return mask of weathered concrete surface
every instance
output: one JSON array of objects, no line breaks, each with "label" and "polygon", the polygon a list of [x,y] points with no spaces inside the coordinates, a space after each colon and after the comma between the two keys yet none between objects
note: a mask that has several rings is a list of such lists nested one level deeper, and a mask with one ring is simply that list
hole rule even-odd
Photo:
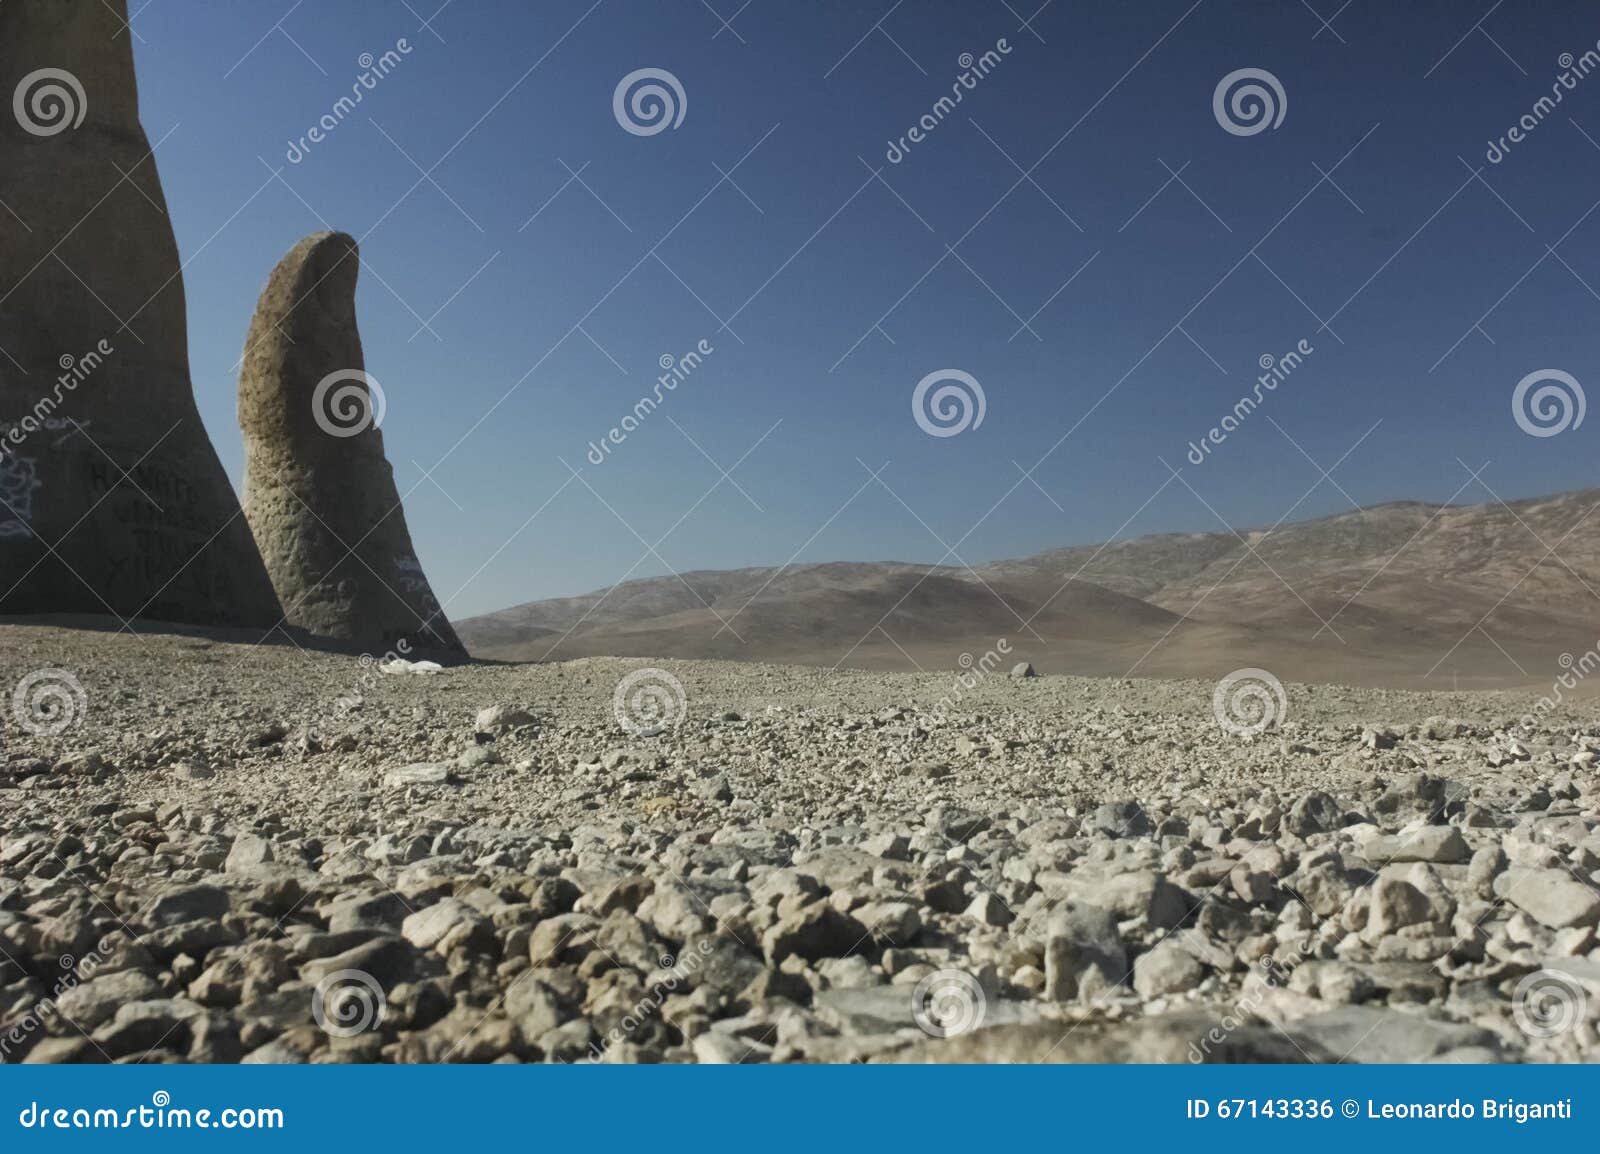
[{"label": "weathered concrete surface", "polygon": [[149,141],[141,128],[125,1],[13,0],[0,5],[0,252],[0,614],[111,611],[125,618],[271,627],[281,613],[237,500],[199,417],[189,375],[184,291],[179,257]]},{"label": "weathered concrete surface", "polygon": [[290,624],[318,635],[380,646],[403,640],[415,647],[461,651],[462,647],[419,567],[379,429],[384,405],[381,384],[369,385],[355,312],[359,257],[355,240],[341,233],[322,233],[301,240],[275,268],[260,299],[247,338],[239,391],[239,413],[246,444],[245,513]]}]

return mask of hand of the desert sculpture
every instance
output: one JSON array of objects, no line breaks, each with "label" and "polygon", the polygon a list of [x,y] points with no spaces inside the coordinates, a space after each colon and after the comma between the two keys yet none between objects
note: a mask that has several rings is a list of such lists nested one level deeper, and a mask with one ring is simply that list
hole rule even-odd
[{"label": "hand of the desert sculpture", "polygon": [[184,293],[178,253],[151,147],[141,126],[125,0],[7,0],[0,4],[0,318],[0,614],[86,613],[200,624],[272,626],[281,612],[237,501],[197,412],[189,373]]},{"label": "hand of the desert sculpture", "polygon": [[427,649],[462,649],[416,558],[379,427],[386,402],[381,388],[367,373],[354,310],[359,258],[355,240],[341,233],[323,233],[301,240],[275,268],[262,294],[247,337],[239,390],[239,414],[246,447],[245,513],[289,623],[317,635],[373,645],[407,644]]}]

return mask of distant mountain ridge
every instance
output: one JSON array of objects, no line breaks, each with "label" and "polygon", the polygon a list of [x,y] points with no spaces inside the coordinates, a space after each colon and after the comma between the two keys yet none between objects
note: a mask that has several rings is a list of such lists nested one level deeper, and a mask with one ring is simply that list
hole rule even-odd
[{"label": "distant mountain ridge", "polygon": [[1254,663],[1287,679],[1421,687],[1538,685],[1558,675],[1560,653],[1584,653],[1600,638],[1600,501],[1600,488],[1508,502],[1451,507],[1404,500],[1265,529],[1154,535],[962,568],[898,562],[844,562],[697,572],[631,581],[581,596],[532,602],[457,623],[464,642],[478,656],[526,661],[600,655],[728,659],[874,668],[957,668],[963,653],[987,650],[1001,637],[1042,672],[1211,677]]}]

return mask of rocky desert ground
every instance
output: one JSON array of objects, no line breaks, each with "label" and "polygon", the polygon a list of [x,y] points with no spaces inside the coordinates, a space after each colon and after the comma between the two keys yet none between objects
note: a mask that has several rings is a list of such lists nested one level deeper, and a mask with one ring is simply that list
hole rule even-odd
[{"label": "rocky desert ground", "polygon": [[1034,677],[980,659],[964,677],[611,658],[435,669],[211,633],[164,634],[0,624],[5,742],[0,780],[0,1054],[8,1062],[266,1062],[1581,1061],[1596,1057],[1600,990],[1600,711],[1584,702],[1524,720],[1535,699],[1518,693],[1444,694],[1261,684]]}]

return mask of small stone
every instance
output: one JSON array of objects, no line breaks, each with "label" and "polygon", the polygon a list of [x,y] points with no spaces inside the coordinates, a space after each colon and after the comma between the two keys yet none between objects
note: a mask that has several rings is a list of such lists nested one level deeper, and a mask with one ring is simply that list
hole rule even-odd
[{"label": "small stone", "polygon": [[271,843],[265,839],[254,835],[244,834],[235,839],[224,864],[224,871],[230,873],[241,873],[248,872],[254,867],[275,861],[275,855]]},{"label": "small stone", "polygon": [[769,964],[776,965],[792,955],[812,961],[825,957],[840,957],[868,943],[869,931],[858,919],[838,910],[827,901],[815,901],[782,919],[763,935],[762,947]]},{"label": "small stone", "polygon": [[691,1045],[696,1061],[708,1064],[755,1064],[764,1062],[774,1053],[771,1046],[718,1032],[709,1031],[695,1037]]},{"label": "small stone", "polygon": [[725,774],[718,774],[712,777],[700,779],[692,783],[691,788],[695,795],[704,801],[716,803],[725,803],[733,800],[734,794]]},{"label": "small stone", "polygon": [[1012,679],[1017,680],[1032,678],[1037,676],[1033,666],[1028,662],[1022,662],[1013,666],[1009,675]]},{"label": "small stone", "polygon": [[1580,882],[1566,869],[1541,869],[1513,867],[1496,877],[1492,886],[1496,895],[1522,909],[1549,929],[1561,929],[1574,926],[1594,926],[1600,922],[1600,892]]},{"label": "small stone", "polygon": [[1191,955],[1169,937],[1134,961],[1133,988],[1145,999],[1188,991],[1197,986],[1205,976],[1205,970]]},{"label": "small stone", "polygon": [[447,898],[405,918],[401,928],[402,936],[419,949],[435,949],[440,953],[447,953],[458,944],[468,943],[481,950],[494,942],[493,925],[477,911],[464,902],[454,898]]},{"label": "small stone", "polygon": [[1008,925],[1014,920],[1014,914],[997,895],[990,891],[983,891],[976,896],[964,911],[964,915],[982,925],[1001,927]]},{"label": "small stone", "polygon": [[[345,898],[331,904],[325,911],[330,934],[339,935],[361,931],[394,932],[411,910],[399,895],[389,891],[378,894]],[[373,935],[365,932],[364,937]]]},{"label": "small stone", "polygon": [[1506,868],[1507,860],[1504,852],[1499,845],[1484,846],[1474,854],[1469,865],[1467,878],[1469,886],[1481,897],[1487,898],[1493,895],[1493,882],[1500,872]]},{"label": "small stone", "polygon": [[916,906],[910,902],[888,901],[867,902],[851,911],[851,915],[870,930],[873,936],[878,942],[892,946],[904,947],[914,942],[922,927],[922,920]]},{"label": "small stone", "polygon": [[475,720],[475,732],[491,734],[524,726],[537,724],[535,717],[525,709],[503,704],[483,708],[477,712]]},{"label": "small stone", "polygon": [[300,978],[312,985],[341,970],[359,971],[377,981],[386,990],[402,982],[416,980],[420,975],[420,957],[409,942],[397,937],[377,937],[337,955],[314,960],[301,967]]},{"label": "small stone", "polygon": [[1459,864],[1469,860],[1471,852],[1459,829],[1452,825],[1441,826],[1427,825],[1408,833],[1380,836],[1370,839],[1364,848],[1365,856],[1379,866],[1389,863],[1427,862],[1445,864]]},{"label": "small stone", "polygon": [[1104,804],[1098,807],[1088,819],[1087,825],[1090,832],[1116,838],[1142,836],[1150,831],[1151,823],[1138,803],[1133,801],[1123,801]]},{"label": "small stone", "polygon": [[1143,918],[1150,926],[1160,929],[1171,929],[1180,925],[1195,903],[1187,894],[1154,870],[1137,870],[1100,878],[1072,876],[1067,883],[1068,894],[1075,901],[1112,911],[1121,919]]},{"label": "small stone", "polygon": [[115,1058],[160,1047],[181,1051],[186,1050],[191,1042],[191,1035],[185,1027],[188,1022],[205,1015],[202,1007],[184,998],[165,999],[157,998],[121,1004],[111,1021],[101,1026],[91,1035],[95,1043]]},{"label": "small stone", "polygon": [[910,841],[903,835],[891,832],[883,832],[867,839],[862,844],[862,851],[888,860],[903,861],[907,859]]},{"label": "small stone", "polygon": [[1114,917],[1109,911],[1091,906],[1070,904],[1052,914],[1046,926],[1044,998],[1061,1003],[1079,997],[1088,997],[1121,984],[1126,979],[1128,970],[1126,952]]},{"label": "small stone", "polygon": [[1439,933],[1447,933],[1457,905],[1431,867],[1425,863],[1417,863],[1408,867],[1390,866],[1381,871],[1371,887],[1371,901],[1365,932],[1369,940],[1377,940],[1412,926],[1429,926]]},{"label": "small stone", "polygon": [[61,993],[55,1004],[63,1016],[85,1031],[92,1031],[110,1019],[123,1004],[155,997],[160,993],[160,986],[149,976],[136,970],[130,970],[97,977]]},{"label": "small stone", "polygon": [[477,745],[467,750],[455,760],[455,768],[467,771],[503,764],[504,760],[492,747],[485,745]]},{"label": "small stone", "polygon": [[230,900],[228,892],[216,886],[195,885],[172,888],[163,893],[147,907],[142,916],[147,924],[154,928],[167,928],[198,920],[218,920],[230,909]]},{"label": "small stone", "polygon": [[1314,833],[1331,831],[1338,828],[1343,816],[1342,810],[1331,795],[1321,791],[1313,791],[1301,797],[1291,808],[1285,820],[1287,830],[1299,837],[1306,837]]},{"label": "small stone", "polygon": [[382,783],[386,788],[397,789],[412,786],[440,786],[453,783],[452,767],[445,763],[417,763],[386,771]]}]

